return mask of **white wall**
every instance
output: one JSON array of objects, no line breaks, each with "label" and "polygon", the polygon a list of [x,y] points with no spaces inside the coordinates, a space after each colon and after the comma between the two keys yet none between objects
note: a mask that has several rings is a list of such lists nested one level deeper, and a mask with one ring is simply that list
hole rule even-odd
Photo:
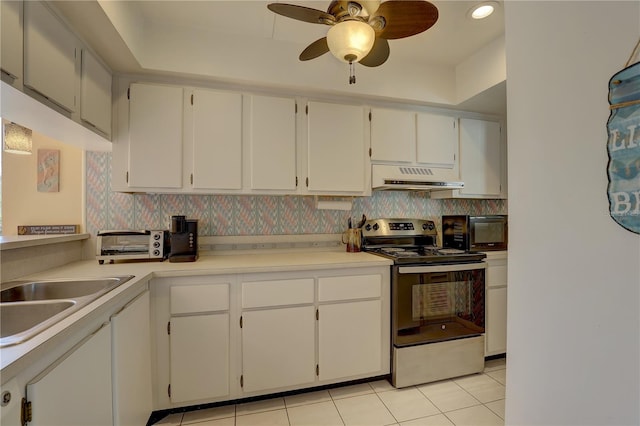
[{"label": "white wall", "polygon": [[623,229],[610,218],[606,193],[607,179],[606,123],[608,118],[607,86],[609,78],[623,67],[640,35],[640,2],[586,1],[508,1],[505,6],[506,30],[509,163],[509,200],[510,234],[508,316],[508,357],[506,423],[516,425],[640,425],[640,236]]},{"label": "white wall", "polygon": [[456,95],[458,103],[465,101],[477,95],[485,90],[505,81],[506,77],[506,65],[505,42],[504,36],[499,38],[490,43],[479,51],[456,66],[455,70],[456,80]]},{"label": "white wall", "polygon": [[[83,229],[84,219],[84,169],[83,165],[84,151],[79,148],[59,141],[34,131],[33,136],[33,151],[31,155],[23,155],[7,153],[2,154],[2,170],[3,174],[2,185],[2,236],[18,235],[17,227],[21,225],[80,225]],[[38,149],[50,149],[59,150],[59,192],[38,192],[37,188],[38,166]]]}]

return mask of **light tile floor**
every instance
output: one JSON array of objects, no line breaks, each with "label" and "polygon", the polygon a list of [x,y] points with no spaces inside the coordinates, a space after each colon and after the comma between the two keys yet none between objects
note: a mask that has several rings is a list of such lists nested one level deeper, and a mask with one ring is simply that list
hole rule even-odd
[{"label": "light tile floor", "polygon": [[487,360],[484,373],[395,390],[385,379],[361,384],[299,394],[289,396],[168,415],[154,425],[159,426],[179,426],[183,425],[206,426],[259,426],[263,425],[286,426],[318,426],[353,425],[372,426],[376,425],[423,426],[504,425],[504,415],[506,364],[505,359]]}]

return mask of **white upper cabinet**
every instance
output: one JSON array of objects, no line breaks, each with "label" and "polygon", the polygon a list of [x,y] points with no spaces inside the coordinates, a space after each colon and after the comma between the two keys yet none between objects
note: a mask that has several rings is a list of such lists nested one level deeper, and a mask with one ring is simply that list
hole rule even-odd
[{"label": "white upper cabinet", "polygon": [[458,137],[457,120],[455,117],[426,113],[417,113],[417,162],[421,164],[433,165],[450,168],[454,168],[456,164],[456,156],[458,148]]},{"label": "white upper cabinet", "polygon": [[435,191],[431,193],[432,198],[472,198],[507,199],[507,164],[506,141],[502,132],[500,122],[466,118],[461,118],[459,124],[459,139],[460,143],[459,150],[459,158],[460,176],[465,188],[458,190]]},{"label": "white upper cabinet", "polygon": [[368,157],[367,153],[368,143],[365,144],[365,112],[363,107],[351,105],[310,101],[308,104],[307,153],[308,176],[307,189],[311,193],[366,195],[370,189],[367,178],[370,174]]},{"label": "white upper cabinet", "polygon": [[76,57],[80,43],[75,36],[44,3],[37,1],[25,1],[24,6],[24,85],[36,91],[67,111],[72,112],[76,111]]},{"label": "white upper cabinet", "polygon": [[178,189],[182,187],[183,88],[179,87],[147,84],[131,84],[129,95],[128,171],[128,187],[157,188],[169,188]]},{"label": "white upper cabinet", "polygon": [[291,192],[296,190],[297,167],[296,130],[296,99],[254,95],[247,98],[248,111],[249,131],[248,137],[249,141],[248,165],[250,186],[250,190],[267,190]]},{"label": "white upper cabinet", "polygon": [[4,74],[8,74],[11,78],[22,80],[23,71],[23,1],[4,0],[0,2],[0,33],[1,49],[0,68]]},{"label": "white upper cabinet", "polygon": [[96,128],[107,135],[111,135],[111,112],[112,108],[111,99],[111,87],[112,79],[110,71],[106,68],[87,50],[84,49],[81,52],[81,106],[80,116],[83,121]]},{"label": "white upper cabinet", "polygon": [[416,151],[416,116],[415,112],[407,110],[397,110],[372,108],[371,113],[371,161],[377,161],[402,162],[411,163],[415,161]]},{"label": "white upper cabinet", "polygon": [[454,168],[456,164],[456,155],[458,147],[458,130],[456,124],[456,117],[430,113],[398,109],[371,108],[371,162],[382,164],[387,163],[432,166],[446,168]]},{"label": "white upper cabinet", "polygon": [[[192,173],[191,178],[193,190],[206,189],[237,190],[242,189],[242,95],[237,93],[194,89],[187,110],[191,112],[191,118],[186,120],[187,128],[187,136],[185,140],[192,143]],[[194,132],[189,136],[190,131]]]},{"label": "white upper cabinet", "polygon": [[494,196],[498,198],[501,194],[502,154],[501,130],[500,123],[496,122],[472,119],[460,119],[460,125],[461,177],[465,184],[464,188],[460,190],[462,194],[471,195]]}]

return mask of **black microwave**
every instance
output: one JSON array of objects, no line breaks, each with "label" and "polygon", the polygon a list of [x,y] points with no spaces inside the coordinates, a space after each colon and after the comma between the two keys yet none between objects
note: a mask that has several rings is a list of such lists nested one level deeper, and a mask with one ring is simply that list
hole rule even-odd
[{"label": "black microwave", "polygon": [[463,250],[482,251],[507,250],[508,236],[508,223],[506,215],[493,215],[481,216],[459,215],[444,215],[442,218],[442,243],[443,247]]}]

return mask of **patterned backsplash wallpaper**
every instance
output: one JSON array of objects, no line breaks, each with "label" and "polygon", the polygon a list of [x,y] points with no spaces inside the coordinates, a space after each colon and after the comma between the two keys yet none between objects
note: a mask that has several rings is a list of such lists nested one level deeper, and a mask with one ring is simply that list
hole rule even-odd
[{"label": "patterned backsplash wallpaper", "polygon": [[202,236],[231,236],[305,234],[331,234],[340,233],[346,228],[349,217],[360,218],[364,213],[368,218],[391,217],[407,218],[414,217],[433,219],[439,227],[442,214],[507,214],[507,200],[429,199],[428,193],[393,191],[374,192],[371,197],[355,197],[351,211],[329,210],[319,210],[315,208],[315,196],[232,195],[135,194],[111,192],[111,154],[103,152],[86,152],[87,190],[87,232],[94,235],[101,229],[169,229],[171,215],[185,215],[189,219],[198,219],[198,234]]}]

